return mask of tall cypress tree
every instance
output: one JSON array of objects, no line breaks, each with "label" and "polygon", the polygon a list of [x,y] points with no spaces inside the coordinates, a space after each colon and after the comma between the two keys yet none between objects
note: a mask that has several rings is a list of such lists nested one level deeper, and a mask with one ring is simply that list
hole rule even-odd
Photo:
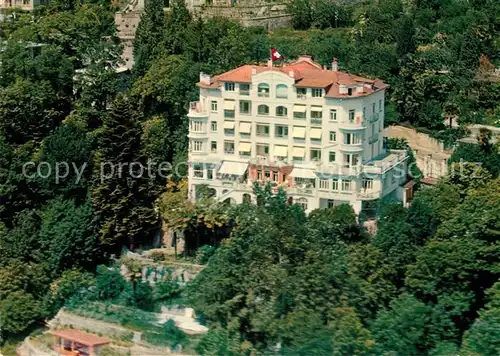
[{"label": "tall cypress tree", "polygon": [[[129,244],[146,243],[150,241],[151,234],[157,225],[158,219],[153,207],[156,194],[153,179],[149,177],[145,158],[141,154],[141,127],[138,113],[134,110],[131,103],[124,96],[119,96],[115,101],[112,109],[105,119],[95,169],[93,189],[93,204],[96,226],[96,233],[102,243],[116,247],[120,244]],[[142,175],[140,167],[143,166]]]},{"label": "tall cypress tree", "polygon": [[135,34],[133,53],[134,59],[133,75],[136,78],[143,76],[149,68],[152,58],[157,50],[158,45],[162,42],[165,20],[165,15],[163,10],[164,0],[145,0],[145,7]]}]

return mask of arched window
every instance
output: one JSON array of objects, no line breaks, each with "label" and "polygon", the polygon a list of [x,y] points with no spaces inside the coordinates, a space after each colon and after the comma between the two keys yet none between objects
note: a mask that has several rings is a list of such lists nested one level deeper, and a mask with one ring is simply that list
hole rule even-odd
[{"label": "arched window", "polygon": [[260,83],[258,86],[258,96],[261,97],[269,97],[269,91],[270,93],[269,85],[265,83]]},{"label": "arched window", "polygon": [[283,106],[280,106],[276,107],[276,116],[282,117],[286,117],[287,115],[287,108]]},{"label": "arched window", "polygon": [[251,198],[250,194],[246,193],[244,194],[243,195],[243,204],[250,204],[251,202]]},{"label": "arched window", "polygon": [[269,107],[266,105],[259,105],[258,108],[258,115],[269,115]]},{"label": "arched window", "polygon": [[287,98],[288,96],[288,89],[287,85],[283,84],[278,84],[276,87],[276,98]]},{"label": "arched window", "polygon": [[300,198],[296,200],[296,203],[305,211],[307,210],[308,206],[308,202],[306,198]]}]

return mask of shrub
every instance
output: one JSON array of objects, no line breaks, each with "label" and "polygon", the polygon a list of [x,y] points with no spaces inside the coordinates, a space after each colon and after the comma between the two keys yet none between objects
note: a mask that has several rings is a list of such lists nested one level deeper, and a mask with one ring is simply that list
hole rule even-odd
[{"label": "shrub", "polygon": [[169,275],[164,277],[161,281],[157,282],[155,286],[154,297],[155,301],[165,301],[170,298],[177,296],[180,293],[181,289],[178,282],[175,280],[173,280]]},{"label": "shrub", "polygon": [[205,264],[207,264],[211,256],[213,256],[216,250],[216,246],[204,245],[203,246],[199,247],[196,252],[196,263],[204,265]]},{"label": "shrub", "polygon": [[160,346],[167,346],[173,349],[178,345],[182,345],[186,342],[187,338],[186,334],[176,326],[174,321],[170,319],[163,326],[160,332],[149,331],[143,332],[142,338],[147,342],[153,345]]},{"label": "shrub", "polygon": [[149,256],[153,261],[158,262],[165,261],[165,254],[163,250],[155,249],[157,250],[150,250],[149,252]]},{"label": "shrub", "polygon": [[96,285],[97,293],[101,299],[110,299],[118,297],[124,288],[126,283],[121,275],[119,270],[113,267],[109,268],[103,265],[97,267]]},{"label": "shrub", "polygon": [[121,294],[119,300],[121,304],[127,306],[136,307],[143,310],[150,311],[154,310],[153,294],[153,290],[148,282],[137,282],[134,290],[134,283],[127,283]]}]

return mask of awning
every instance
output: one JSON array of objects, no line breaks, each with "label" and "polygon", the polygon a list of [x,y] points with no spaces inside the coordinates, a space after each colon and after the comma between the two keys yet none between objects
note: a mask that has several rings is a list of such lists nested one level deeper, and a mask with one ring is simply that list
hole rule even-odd
[{"label": "awning", "polygon": [[233,111],[235,110],[235,101],[233,100],[225,100],[224,103],[224,110],[228,110]]},{"label": "awning", "polygon": [[294,125],[293,130],[293,137],[296,138],[300,138],[304,139],[305,137],[305,127],[295,127]]},{"label": "awning", "polygon": [[298,112],[305,113],[306,111],[306,105],[294,105],[293,108],[293,112]]},{"label": "awning", "polygon": [[248,163],[237,162],[231,161],[223,161],[223,162],[217,173],[220,174],[231,175],[235,175],[240,176],[244,174],[248,166]]},{"label": "awning", "polygon": [[311,111],[316,112],[322,112],[323,110],[324,109],[320,106],[311,106]]},{"label": "awning", "polygon": [[298,178],[314,179],[317,177],[316,176],[313,171],[314,170],[295,167],[289,176],[291,177]]},{"label": "awning", "polygon": [[251,132],[251,123],[245,122],[241,122],[239,128],[240,133],[245,133],[250,134]]},{"label": "awning", "polygon": [[312,128],[310,131],[310,138],[313,139],[321,139],[322,133],[322,132],[320,128]]},{"label": "awning", "polygon": [[286,146],[280,146],[276,145],[274,148],[274,156],[277,157],[287,157],[288,155],[288,147]]},{"label": "awning", "polygon": [[234,121],[225,121],[224,124],[224,129],[233,130],[235,126],[235,125]]},{"label": "awning", "polygon": [[238,151],[241,152],[251,152],[251,150],[252,144],[248,142],[240,142],[238,146]]},{"label": "awning", "polygon": [[304,157],[305,155],[305,148],[301,147],[293,147],[293,157]]}]

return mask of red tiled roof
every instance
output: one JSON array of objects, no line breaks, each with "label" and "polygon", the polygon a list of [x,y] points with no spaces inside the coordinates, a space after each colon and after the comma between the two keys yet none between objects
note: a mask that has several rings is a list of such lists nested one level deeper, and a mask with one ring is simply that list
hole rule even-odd
[{"label": "red tiled roof", "polygon": [[104,338],[78,330],[72,329],[64,329],[62,330],[50,330],[49,333],[67,340],[72,341],[87,346],[95,346],[102,345],[110,343],[109,339]]},{"label": "red tiled roof", "polygon": [[[326,91],[326,97],[339,97],[344,98],[366,96],[389,86],[379,79],[375,80],[361,77],[344,72],[324,69],[318,64],[306,57],[302,57],[298,60],[280,67],[271,67],[260,65],[244,65],[211,78],[210,84],[201,82],[197,83],[198,87],[214,89],[220,88],[221,82],[252,83],[252,72],[259,73],[267,71],[274,71],[281,72],[287,75],[293,72],[296,87],[301,87],[324,88]],[[339,85],[356,86],[363,85],[363,92],[357,92],[357,90],[353,90],[351,95],[339,93]]]}]

